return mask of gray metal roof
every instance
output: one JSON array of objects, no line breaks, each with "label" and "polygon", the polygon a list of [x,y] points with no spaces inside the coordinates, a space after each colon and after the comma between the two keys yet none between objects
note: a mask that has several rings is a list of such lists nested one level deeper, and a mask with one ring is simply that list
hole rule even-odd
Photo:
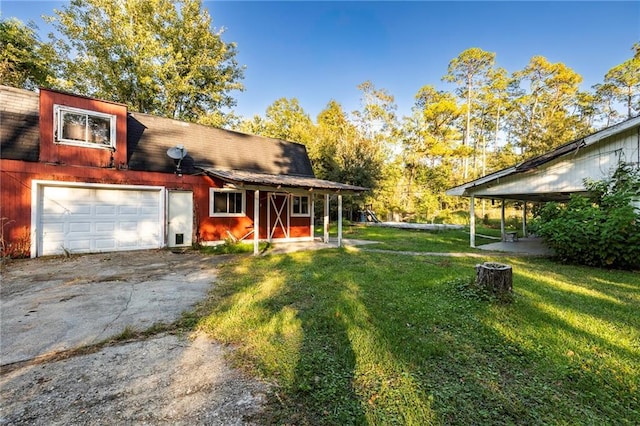
[{"label": "gray metal roof", "polygon": [[214,168],[204,167],[199,167],[204,171],[210,175],[237,186],[251,189],[265,187],[271,190],[274,188],[283,190],[292,189],[298,189],[311,190],[322,192],[360,193],[369,190],[368,188],[334,182],[315,178],[310,176],[278,175],[253,172],[242,170],[222,170]]},{"label": "gray metal roof", "polygon": [[[640,115],[583,137],[564,144],[553,150],[538,156],[529,159],[517,165],[506,168],[446,190],[446,194],[456,196],[469,196],[478,189],[485,187],[499,185],[502,179],[513,176],[533,171],[543,165],[563,156],[574,155],[579,151],[599,142],[613,135],[621,133],[634,128],[640,126]],[[568,200],[571,193],[550,192],[542,194],[509,194],[509,198],[534,201],[557,201]],[[494,195],[488,198],[499,198]]]}]

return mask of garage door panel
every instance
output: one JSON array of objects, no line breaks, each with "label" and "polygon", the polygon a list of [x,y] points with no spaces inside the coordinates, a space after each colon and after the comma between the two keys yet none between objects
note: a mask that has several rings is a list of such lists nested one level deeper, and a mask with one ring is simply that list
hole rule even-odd
[{"label": "garage door panel", "polygon": [[96,222],[95,225],[95,231],[98,233],[112,233],[116,228],[115,223],[113,222]]},{"label": "garage door panel", "polygon": [[40,240],[43,254],[61,254],[65,249],[74,252],[87,252],[144,249],[161,247],[163,234],[161,208],[161,190],[138,190],[102,188],[78,188],[43,186],[41,195]]},{"label": "garage door panel", "polygon": [[77,233],[86,233],[91,232],[91,223],[71,222],[69,225],[69,232],[70,234]]},{"label": "garage door panel", "polygon": [[117,213],[117,206],[115,205],[96,205],[95,208],[95,212],[96,216],[115,216]]},{"label": "garage door panel", "polygon": [[76,239],[70,238],[65,241],[66,242],[65,247],[72,252],[89,252],[91,249],[91,241],[84,239]]},{"label": "garage door panel", "polygon": [[99,238],[95,238],[95,246],[96,250],[101,251],[114,251],[118,248],[116,240],[112,238],[103,239]]}]

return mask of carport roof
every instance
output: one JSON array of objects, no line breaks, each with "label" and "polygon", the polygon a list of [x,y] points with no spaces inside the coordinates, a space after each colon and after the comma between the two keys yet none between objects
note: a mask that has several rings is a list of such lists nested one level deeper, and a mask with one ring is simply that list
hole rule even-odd
[{"label": "carport roof", "polygon": [[[490,185],[500,185],[501,179],[514,176],[519,174],[523,175],[557,158],[577,152],[608,137],[636,127],[640,126],[640,115],[601,130],[582,138],[574,140],[546,153],[529,159],[517,165],[503,169],[482,177],[447,190],[445,194],[456,196],[467,196],[475,195],[482,199],[483,196],[475,193]],[[563,192],[537,193],[505,194],[505,198],[529,201],[564,201],[570,198],[571,193]],[[484,198],[501,198],[499,194],[493,194]]]},{"label": "carport roof", "polygon": [[208,174],[236,186],[248,189],[263,189],[274,190],[301,189],[322,192],[359,193],[367,191],[369,188],[345,184],[326,180],[318,179],[314,177],[289,175],[260,173],[241,170],[225,170],[206,167],[198,167]]}]

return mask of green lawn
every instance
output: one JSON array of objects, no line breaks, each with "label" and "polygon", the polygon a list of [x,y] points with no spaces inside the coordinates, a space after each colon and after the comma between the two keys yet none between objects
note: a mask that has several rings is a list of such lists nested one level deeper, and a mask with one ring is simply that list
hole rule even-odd
[{"label": "green lawn", "polygon": [[[360,225],[354,225],[343,228],[343,238],[370,240],[380,242],[374,248],[379,249],[398,251],[433,252],[478,252],[480,251],[469,246],[469,229],[440,231],[406,230]],[[497,241],[476,236],[476,246]],[[486,235],[500,235],[500,230],[489,230],[482,227],[482,232],[476,232]],[[315,235],[322,234],[320,229]]]},{"label": "green lawn", "polygon": [[[515,302],[506,305],[484,300],[461,286],[471,278],[479,259],[422,257],[332,249],[261,257],[242,257],[223,267],[207,305],[201,307],[199,327],[220,340],[234,345],[233,362],[275,383],[269,415],[255,421],[294,424],[416,424],[637,424],[640,416],[640,273],[604,270],[555,264],[548,260],[517,257],[485,259],[513,265]],[[375,229],[387,246],[415,239],[429,240],[411,243],[431,252],[435,247],[462,252],[463,233],[433,233]]]}]

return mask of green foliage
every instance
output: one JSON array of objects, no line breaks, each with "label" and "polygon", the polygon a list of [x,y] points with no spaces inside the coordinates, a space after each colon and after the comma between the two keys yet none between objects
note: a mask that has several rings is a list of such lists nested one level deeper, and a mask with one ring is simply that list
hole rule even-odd
[{"label": "green foliage", "polygon": [[211,18],[207,11],[202,9],[201,0],[184,0],[178,3],[168,0],[133,0],[124,2],[108,0],[72,0],[49,19],[64,37],[56,39],[57,52],[65,59],[57,86],[81,94],[124,103],[138,111],[191,121],[206,117],[215,122],[219,122],[222,109],[236,104],[229,92],[243,89],[239,81],[243,76],[243,69],[237,65],[235,44],[224,42],[221,37],[223,31],[211,32]]},{"label": "green foliage", "polygon": [[542,208],[530,230],[543,237],[554,250],[557,256],[565,261],[600,267],[625,268],[640,268],[640,215],[631,201],[640,199],[640,172],[629,165],[621,163],[610,179],[594,182],[586,182],[586,187],[592,194],[591,198],[574,194],[567,204],[548,203]]},{"label": "green foliage", "polygon": [[[253,253],[254,245],[246,242],[234,241],[230,239],[226,239],[223,244],[219,244],[211,246],[197,246],[197,249],[204,254],[213,254],[217,255],[228,254],[240,254]],[[264,242],[260,242],[259,249],[262,252],[269,248],[269,243]]]},{"label": "green foliage", "polygon": [[606,73],[603,87],[610,91],[611,96],[625,105],[627,112],[627,118],[631,118],[635,114],[640,113],[640,43],[635,43],[633,47],[634,52],[634,56],[628,60],[612,68]]},{"label": "green foliage", "polygon": [[53,75],[55,63],[55,56],[51,45],[40,41],[36,33],[37,28],[35,25],[27,26],[16,18],[0,20],[0,84],[23,88],[31,90],[46,84]]}]

